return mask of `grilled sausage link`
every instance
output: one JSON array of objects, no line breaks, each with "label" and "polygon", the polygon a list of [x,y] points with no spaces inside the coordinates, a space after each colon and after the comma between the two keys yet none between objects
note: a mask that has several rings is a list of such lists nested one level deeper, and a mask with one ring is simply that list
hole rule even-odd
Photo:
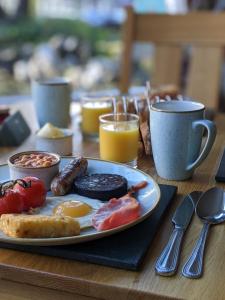
[{"label": "grilled sausage link", "polygon": [[59,173],[56,177],[54,177],[51,183],[51,189],[52,193],[56,196],[60,196],[64,195],[69,192],[72,188],[73,183],[75,179],[86,174],[88,163],[86,159],[82,157],[77,157],[68,163]]}]

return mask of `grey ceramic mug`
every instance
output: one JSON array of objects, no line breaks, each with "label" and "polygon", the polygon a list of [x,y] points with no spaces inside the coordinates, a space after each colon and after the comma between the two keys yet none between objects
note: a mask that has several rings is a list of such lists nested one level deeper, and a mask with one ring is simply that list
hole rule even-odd
[{"label": "grey ceramic mug", "polygon": [[32,81],[32,96],[34,104],[37,117],[40,127],[46,124],[45,123],[49,122],[58,127],[63,128],[67,128],[70,122],[70,88],[69,83],[66,79],[62,78],[56,78],[52,79]]},{"label": "grey ceramic mug", "polygon": [[[189,178],[193,175],[195,168],[200,165],[210,152],[216,136],[216,127],[213,122],[204,119],[204,114],[205,108],[203,104],[189,101],[169,101],[167,102],[159,102],[151,105],[150,114],[150,126],[152,149],[156,170],[159,176],[168,180],[184,180]],[[200,152],[202,141],[204,127],[207,132],[207,139],[202,150]]]}]

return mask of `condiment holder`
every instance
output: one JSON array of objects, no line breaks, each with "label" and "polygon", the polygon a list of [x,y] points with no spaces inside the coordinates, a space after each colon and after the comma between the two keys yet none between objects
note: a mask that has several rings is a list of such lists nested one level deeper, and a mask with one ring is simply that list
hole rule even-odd
[{"label": "condiment holder", "polygon": [[36,149],[45,151],[52,152],[56,153],[60,155],[71,155],[73,151],[72,148],[73,133],[72,130],[68,129],[60,129],[63,131],[64,135],[65,136],[55,138],[51,138],[41,137],[36,134]]},{"label": "condiment holder", "polygon": [[46,123],[36,134],[36,149],[39,150],[57,153],[60,155],[71,155],[73,151],[72,150],[72,144],[73,134],[72,130],[64,128],[60,128],[56,127],[50,123]]}]

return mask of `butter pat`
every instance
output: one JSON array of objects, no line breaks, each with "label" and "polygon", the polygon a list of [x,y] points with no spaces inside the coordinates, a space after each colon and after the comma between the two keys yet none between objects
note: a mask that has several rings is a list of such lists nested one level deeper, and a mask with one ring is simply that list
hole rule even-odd
[{"label": "butter pat", "polygon": [[57,138],[64,137],[64,134],[62,130],[54,126],[50,123],[46,123],[39,131],[37,134],[37,136],[44,138],[50,138],[54,139]]}]

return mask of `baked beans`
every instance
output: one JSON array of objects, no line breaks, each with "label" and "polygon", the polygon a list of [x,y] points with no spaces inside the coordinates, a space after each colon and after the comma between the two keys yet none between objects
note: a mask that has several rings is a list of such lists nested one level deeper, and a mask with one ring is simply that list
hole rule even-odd
[{"label": "baked beans", "polygon": [[13,162],[14,165],[22,167],[36,168],[41,167],[49,167],[56,163],[57,162],[57,158],[51,155],[47,154],[38,153],[34,154],[30,153],[32,154],[24,154],[16,158]]}]

